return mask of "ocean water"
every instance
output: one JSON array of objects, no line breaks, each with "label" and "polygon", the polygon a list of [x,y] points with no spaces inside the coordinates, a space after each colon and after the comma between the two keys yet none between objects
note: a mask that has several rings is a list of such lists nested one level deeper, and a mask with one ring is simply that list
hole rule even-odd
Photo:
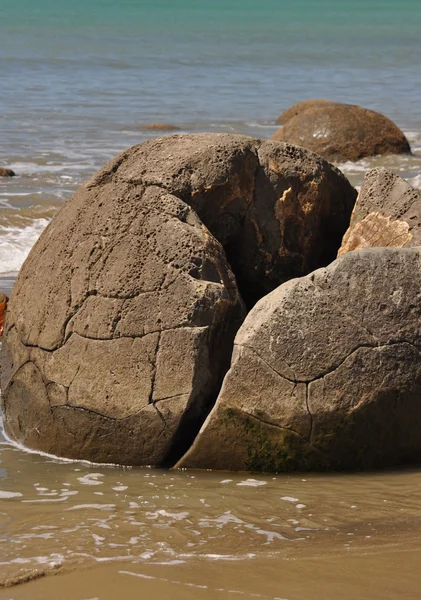
[{"label": "ocean water", "polygon": [[421,188],[421,106],[420,99],[421,29],[421,3],[417,0],[358,0],[338,2],[331,0],[262,0],[259,4],[250,0],[77,0],[16,0],[1,4],[0,35],[0,165],[14,169],[20,175],[13,179],[0,178],[0,274],[16,272],[36,239],[58,208],[89,175],[122,149],[159,133],[144,130],[144,125],[153,122],[170,122],[183,132],[216,131],[236,132],[267,138],[277,129],[273,122],[281,111],[297,101],[318,96],[361,105],[385,113],[406,132],[414,150],[414,157],[390,157],[341,165],[354,184],[359,185],[368,167],[384,163]]}]

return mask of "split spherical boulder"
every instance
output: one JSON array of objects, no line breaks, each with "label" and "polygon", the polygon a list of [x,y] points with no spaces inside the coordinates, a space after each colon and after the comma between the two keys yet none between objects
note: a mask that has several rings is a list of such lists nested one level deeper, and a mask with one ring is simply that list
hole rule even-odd
[{"label": "split spherical boulder", "polygon": [[372,248],[346,254],[330,265],[307,276],[287,282],[261,300],[248,315],[236,336],[232,364],[225,378],[218,400],[190,450],[178,463],[179,467],[274,471],[318,469],[371,468],[421,460],[421,322],[419,318],[421,311],[421,248],[402,249]]},{"label": "split spherical boulder", "polygon": [[421,193],[398,175],[384,168],[377,168],[371,170],[366,174],[353,211],[350,225],[344,236],[338,255],[360,248],[380,246],[385,247],[398,247],[421,246]]},{"label": "split spherical boulder", "polygon": [[403,154],[411,152],[409,144],[403,132],[388,118],[377,112],[355,105],[328,102],[308,107],[286,121],[284,125],[273,135],[271,139],[305,147],[330,160],[339,161],[355,161],[365,157],[388,154]]},{"label": "split spherical boulder", "polygon": [[172,465],[187,450],[214,403],[230,362],[234,335],[246,315],[242,297],[249,306],[284,281],[333,260],[348,224],[357,193],[338,170],[315,154],[301,148],[232,134],[175,135],[151,140],[123,152],[103,168],[65,204],[40,237],[21,269],[8,306],[0,365],[4,426],[10,437],[31,448],[66,457],[124,464]]}]

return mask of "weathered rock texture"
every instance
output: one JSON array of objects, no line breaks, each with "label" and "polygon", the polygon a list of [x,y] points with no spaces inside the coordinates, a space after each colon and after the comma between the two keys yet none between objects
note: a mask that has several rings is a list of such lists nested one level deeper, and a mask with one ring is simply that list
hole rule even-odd
[{"label": "weathered rock texture", "polygon": [[410,153],[410,146],[402,131],[389,119],[378,113],[358,106],[338,103],[324,103],[302,110],[295,116],[291,118],[273,135],[271,139],[285,142],[305,147],[330,160],[340,161],[349,160],[354,161],[364,157],[376,155]]},{"label": "weathered rock texture", "polygon": [[2,351],[1,382],[5,428],[9,435],[29,447],[62,456],[123,464],[165,464],[168,456],[182,452],[205,417],[218,392],[223,375],[229,363],[234,335],[243,317],[243,306],[222,248],[185,203],[155,186],[146,188],[103,177],[82,188],[61,210],[41,236],[21,270],[9,303]]},{"label": "weathered rock texture", "polygon": [[10,169],[6,168],[0,167],[0,177],[13,177],[16,175],[14,171]]},{"label": "weathered rock texture", "polygon": [[309,99],[295,104],[283,112],[279,115],[275,122],[277,124],[284,124],[293,117],[294,117],[308,109],[314,107],[322,106],[328,104],[334,104],[335,102],[325,99]]},{"label": "weathered rock texture", "polygon": [[421,246],[421,193],[396,174],[383,168],[376,168],[366,174],[353,211],[350,226],[344,236],[338,255],[360,248],[380,246],[387,247]]},{"label": "weathered rock texture", "polygon": [[249,314],[237,335],[231,369],[226,376],[219,398],[191,449],[177,465],[184,467],[281,471],[290,469],[359,468],[376,467],[421,459],[421,287],[421,248],[399,249],[373,248],[347,254],[330,265],[303,278],[290,281],[261,300]]},{"label": "weathered rock texture", "polygon": [[275,142],[265,142],[241,136],[202,134],[154,139],[124,151],[101,170],[66,203],[41,236],[21,270],[9,304],[0,367],[6,432],[29,447],[64,456],[103,462],[162,465],[174,461],[186,451],[213,404],[230,361],[234,335],[244,317],[244,307],[226,255],[249,305],[285,280],[333,260],[347,226],[357,193],[339,171],[311,152]]},{"label": "weathered rock texture", "polygon": [[249,307],[262,296],[290,278],[307,273],[334,260],[343,235],[347,228],[357,193],[339,170],[311,152],[284,144],[258,140],[240,135],[216,134],[177,135],[149,140],[122,153],[97,174],[92,183],[112,178],[133,187],[137,185],[156,185],[175,195],[191,206],[205,225],[224,247],[244,299]]}]

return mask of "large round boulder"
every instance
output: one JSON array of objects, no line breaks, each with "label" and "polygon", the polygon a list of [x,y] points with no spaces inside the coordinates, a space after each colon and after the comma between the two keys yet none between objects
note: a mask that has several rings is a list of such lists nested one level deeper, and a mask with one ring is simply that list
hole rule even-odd
[{"label": "large round boulder", "polygon": [[105,166],[64,205],[34,246],[17,279],[8,308],[0,366],[4,420],[7,434],[29,447],[62,456],[125,464],[171,464],[187,450],[215,401],[230,360],[234,336],[245,315],[242,295],[249,305],[283,281],[333,260],[348,223],[357,193],[340,172],[317,155],[301,148],[234,135],[202,134],[158,138],[128,149]]},{"label": "large round boulder", "polygon": [[146,187],[105,180],[81,188],[63,207],[40,237],[21,270],[9,302],[1,359],[2,404],[5,429],[10,437],[31,448],[66,457],[124,464],[166,464],[185,450],[214,402],[229,362],[234,335],[244,316],[243,305],[222,247],[202,224],[193,210],[177,198],[154,186]]},{"label": "large round boulder", "polygon": [[340,171],[312,152],[285,144],[259,140],[239,135],[219,134],[195,134],[189,135],[174,135],[150,140],[123,152],[101,170],[89,185],[94,185],[103,180],[118,180],[132,187],[156,185],[176,196],[191,206],[205,225],[223,246],[235,275],[245,303],[250,307],[261,297],[288,279],[305,274],[334,260],[343,235],[347,228],[357,193]]},{"label": "large round boulder", "polygon": [[421,246],[421,193],[396,174],[384,168],[377,168],[371,170],[366,174],[353,211],[350,225],[344,236],[338,255],[357,249],[376,246],[391,247]]},{"label": "large round boulder", "polygon": [[339,103],[324,103],[311,106],[291,118],[273,135],[271,139],[305,147],[330,160],[339,161],[355,161],[365,157],[377,155],[410,153],[410,146],[404,134],[391,120],[379,113],[359,106]]},{"label": "large round boulder", "polygon": [[369,468],[421,460],[421,285],[421,248],[396,249],[372,248],[346,254],[327,267],[286,283],[261,300],[248,315],[236,337],[232,365],[226,376],[218,400],[190,450],[177,465],[181,467],[275,471],[311,469]]}]

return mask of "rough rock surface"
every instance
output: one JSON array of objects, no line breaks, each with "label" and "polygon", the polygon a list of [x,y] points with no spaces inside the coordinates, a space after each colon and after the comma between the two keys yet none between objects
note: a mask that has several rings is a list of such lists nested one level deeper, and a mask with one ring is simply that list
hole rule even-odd
[{"label": "rough rock surface", "polygon": [[327,267],[302,278],[289,281],[261,300],[249,314],[237,334],[231,369],[226,376],[217,402],[193,445],[177,466],[184,467],[277,471],[292,469],[349,468],[368,468],[421,460],[421,248],[370,248],[346,254]]},{"label": "rough rock surface", "polygon": [[235,334],[245,314],[232,270],[249,305],[285,280],[334,259],[355,202],[356,192],[342,174],[317,155],[288,145],[225,134],[200,134],[157,138],[126,150],[104,167],[64,205],[35,245],[18,276],[8,308],[0,370],[5,427],[10,436],[29,447],[59,455],[102,462],[163,465],[172,462],[186,451],[214,402],[229,364]]},{"label": "rough rock surface", "polygon": [[14,171],[10,169],[6,168],[0,167],[0,177],[13,177],[16,175]]},{"label": "rough rock surface", "polygon": [[360,248],[378,246],[389,247],[421,246],[421,193],[396,174],[383,168],[377,168],[368,172],[365,177],[352,214],[350,226],[344,236],[338,255]]},{"label": "rough rock surface", "polygon": [[322,106],[328,104],[332,104],[336,103],[327,99],[310,99],[308,100],[302,101],[295,104],[283,112],[279,115],[275,122],[277,124],[284,124],[293,117],[294,117],[308,109],[317,106]]},{"label": "rough rock surface", "polygon": [[8,435],[29,447],[61,456],[124,464],[166,464],[168,458],[184,451],[214,402],[230,359],[234,335],[244,315],[243,305],[222,248],[187,205],[158,187],[128,184],[111,176],[99,178],[82,188],[62,208],[38,240],[19,274],[8,307],[0,368],[4,422]]},{"label": "rough rock surface", "polygon": [[240,290],[248,306],[286,280],[309,272],[334,260],[347,227],[357,194],[341,172],[319,157],[304,149],[268,141],[262,141],[240,135],[218,134],[197,134],[193,135],[175,135],[150,140],[123,152],[101,170],[92,181],[92,185],[111,178],[130,187],[156,185],[179,197],[193,208],[203,222],[224,247],[229,262],[235,273]]},{"label": "rough rock surface", "polygon": [[377,155],[410,153],[410,146],[402,131],[389,119],[379,113],[358,106],[338,103],[325,104],[311,107],[291,118],[273,135],[271,139],[285,142],[305,147],[330,160],[341,161],[350,160],[354,161],[369,156]]}]

